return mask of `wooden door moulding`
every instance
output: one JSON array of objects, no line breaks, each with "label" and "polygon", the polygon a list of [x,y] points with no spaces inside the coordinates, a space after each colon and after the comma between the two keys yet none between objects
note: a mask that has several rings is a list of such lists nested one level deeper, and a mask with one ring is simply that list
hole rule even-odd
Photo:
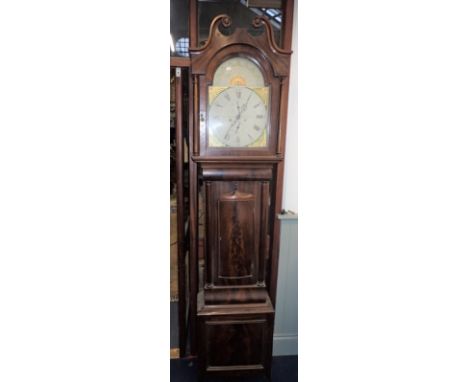
[{"label": "wooden door moulding", "polygon": [[237,166],[231,167],[222,167],[218,165],[213,166],[205,166],[201,168],[200,173],[201,178],[206,181],[213,180],[222,180],[226,181],[231,180],[271,180],[273,177],[273,170],[271,166],[265,167],[264,165],[261,167],[254,167],[249,169]]},{"label": "wooden door moulding", "polygon": [[[204,316],[216,316],[236,314],[241,317],[247,315],[254,313],[267,314],[274,313],[274,309],[269,296],[267,295],[266,301],[259,303],[240,304],[232,305],[225,305],[217,304],[213,305],[207,304],[203,298],[201,298],[201,294],[199,294],[198,299],[198,304],[199,308],[198,311],[199,315]],[[239,313],[240,309],[243,312]]]},{"label": "wooden door moulding", "polygon": [[191,158],[194,162],[199,163],[276,163],[282,161],[285,157],[281,155],[277,155],[271,156],[272,155],[258,156],[248,156],[236,157],[234,160],[232,157],[222,156],[204,156],[192,155]]}]

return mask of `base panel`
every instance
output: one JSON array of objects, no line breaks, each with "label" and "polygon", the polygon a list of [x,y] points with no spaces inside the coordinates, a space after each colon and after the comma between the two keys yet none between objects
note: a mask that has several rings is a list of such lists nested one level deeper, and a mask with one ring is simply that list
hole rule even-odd
[{"label": "base panel", "polygon": [[200,375],[229,375],[236,376],[240,375],[263,374],[269,376],[271,367],[274,311],[272,307],[268,310],[264,306],[256,313],[254,308],[245,309],[245,303],[238,307],[234,306],[227,308],[220,314],[216,314],[208,306],[206,311],[201,310],[198,314],[199,344],[198,358]]}]

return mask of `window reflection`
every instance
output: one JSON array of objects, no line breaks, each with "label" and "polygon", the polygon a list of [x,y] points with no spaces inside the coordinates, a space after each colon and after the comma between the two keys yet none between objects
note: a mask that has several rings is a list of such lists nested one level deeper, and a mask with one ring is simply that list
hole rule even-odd
[{"label": "window reflection", "polygon": [[170,27],[171,41],[173,45],[173,50],[171,46],[171,56],[177,56],[188,57],[189,33],[189,0],[171,0],[170,15]]}]

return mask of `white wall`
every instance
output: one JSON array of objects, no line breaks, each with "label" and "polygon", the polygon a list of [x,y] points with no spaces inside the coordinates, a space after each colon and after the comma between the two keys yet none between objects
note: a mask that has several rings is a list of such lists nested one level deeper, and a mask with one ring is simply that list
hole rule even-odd
[{"label": "white wall", "polygon": [[298,97],[298,37],[297,6],[298,0],[295,0],[292,48],[293,52],[291,64],[290,80],[289,99],[286,143],[285,166],[282,209],[291,210],[298,213],[298,156],[297,152],[298,148],[298,111],[297,107]]}]

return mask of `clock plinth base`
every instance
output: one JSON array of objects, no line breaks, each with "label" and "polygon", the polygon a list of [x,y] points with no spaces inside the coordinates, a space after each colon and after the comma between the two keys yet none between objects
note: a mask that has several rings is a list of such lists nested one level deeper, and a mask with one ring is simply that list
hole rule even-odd
[{"label": "clock plinth base", "polygon": [[[268,297],[266,302],[261,303],[214,305],[207,305],[200,303],[197,314],[199,339],[198,348],[198,366],[201,379],[205,375],[228,376],[236,376],[258,374],[263,374],[269,377],[271,369],[273,328],[274,309]],[[203,291],[199,296],[199,302],[204,300]]]},{"label": "clock plinth base", "polygon": [[205,304],[210,305],[239,304],[249,304],[253,303],[257,304],[262,303],[266,303],[268,299],[268,294],[265,287],[255,287],[233,288],[226,287],[218,288],[210,288],[204,290],[204,298]]}]

